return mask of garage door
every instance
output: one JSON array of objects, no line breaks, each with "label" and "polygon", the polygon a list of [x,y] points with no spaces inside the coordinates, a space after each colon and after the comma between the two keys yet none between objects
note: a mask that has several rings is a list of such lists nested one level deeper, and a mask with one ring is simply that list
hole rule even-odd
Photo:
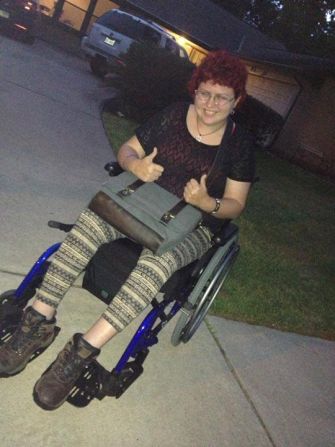
[{"label": "garage door", "polygon": [[283,117],[286,117],[300,90],[299,86],[293,78],[272,72],[267,74],[262,73],[260,69],[250,68],[248,77],[247,90],[248,94],[254,97],[277,112]]}]

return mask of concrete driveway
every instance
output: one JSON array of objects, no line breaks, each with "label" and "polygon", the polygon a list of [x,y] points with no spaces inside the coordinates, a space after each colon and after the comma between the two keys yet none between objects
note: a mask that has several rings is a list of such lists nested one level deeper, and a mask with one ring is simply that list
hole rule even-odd
[{"label": "concrete driveway", "polygon": [[[0,153],[1,179],[0,201],[1,205],[2,249],[0,268],[23,272],[31,265],[31,261],[53,240],[58,240],[61,235],[47,228],[46,222],[53,218],[72,221],[106,177],[103,165],[114,157],[103,131],[99,114],[99,105],[104,96],[109,95],[111,91],[102,86],[102,82],[94,78],[89,71],[85,61],[57,52],[40,41],[30,47],[0,36],[0,117],[1,149]],[[14,241],[21,247],[19,251],[12,246]]]}]

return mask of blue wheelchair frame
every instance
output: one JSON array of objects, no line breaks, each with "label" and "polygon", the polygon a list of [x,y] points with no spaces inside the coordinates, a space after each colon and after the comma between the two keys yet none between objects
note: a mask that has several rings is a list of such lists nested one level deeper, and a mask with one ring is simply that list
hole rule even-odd
[{"label": "blue wheelchair frame", "polygon": [[[190,266],[195,274],[190,276],[190,281],[179,290],[177,297],[169,297],[159,302],[156,298],[151,302],[152,308],[140,325],[116,365],[110,373],[102,365],[95,361],[88,366],[76,383],[68,398],[68,402],[78,407],[86,406],[94,398],[102,399],[106,396],[112,396],[119,398],[126,390],[143,372],[143,363],[149,352],[149,348],[158,343],[158,334],[168,322],[182,309],[188,312],[194,310],[194,305],[187,300],[202,272],[201,260],[195,262],[195,267]],[[0,337],[2,341],[6,340],[15,330],[21,318],[23,310],[27,303],[33,296],[37,287],[48,268],[49,260],[60,247],[60,242],[48,248],[38,259],[16,290],[8,291],[1,295],[0,316]],[[50,221],[51,226],[68,230],[73,226]],[[210,260],[217,247],[213,246],[204,256]],[[229,252],[238,253],[239,246],[233,243]],[[232,228],[231,234],[236,234],[237,227],[231,224]]]},{"label": "blue wheelchair frame", "polygon": [[[184,324],[189,320],[188,316],[196,309],[196,301],[192,295],[192,290],[201,283],[201,275],[219,247],[228,247],[223,257],[219,258],[221,263],[227,262],[227,268],[214,273],[215,278],[220,274],[222,278],[221,283],[215,283],[218,287],[209,303],[205,305],[203,314],[196,315],[195,324],[191,332],[183,338],[180,331],[172,342],[175,346],[181,341],[186,342],[191,338],[215,297],[239,251],[238,239],[238,229],[235,224],[228,223],[227,228],[213,238],[213,245],[202,258],[185,268],[192,272],[187,282],[182,283],[182,288],[159,301],[155,298],[151,303],[152,309],[142,322],[116,365],[110,373],[102,365],[95,361],[88,365],[76,383],[68,398],[68,402],[78,407],[84,407],[94,398],[102,399],[106,396],[112,396],[119,398],[125,391],[143,372],[143,363],[149,352],[149,348],[158,343],[158,334],[171,318],[172,319],[182,308],[183,312],[178,323],[183,328]],[[48,268],[50,259],[60,247],[61,243],[56,243],[48,248],[38,259],[16,290],[5,291],[0,297],[0,343],[10,337],[20,322],[24,307],[33,296]],[[51,221],[47,225],[67,232],[71,230],[72,225]],[[61,329],[57,328],[55,332],[55,337]],[[203,285],[207,285],[208,279],[205,279]],[[34,355],[31,360],[41,353]]]}]

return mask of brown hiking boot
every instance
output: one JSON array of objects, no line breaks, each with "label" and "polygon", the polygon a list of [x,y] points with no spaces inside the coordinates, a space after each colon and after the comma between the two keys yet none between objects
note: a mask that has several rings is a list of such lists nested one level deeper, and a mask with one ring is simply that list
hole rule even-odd
[{"label": "brown hiking boot", "polygon": [[44,373],[35,385],[33,394],[35,402],[42,408],[46,410],[54,410],[64,403],[75,383],[80,376],[85,366],[91,363],[99,354],[100,350],[90,345],[87,341],[83,339],[82,334],[77,333],[72,338],[58,355],[56,359]]},{"label": "brown hiking boot", "polygon": [[54,339],[56,334],[55,327],[56,322],[55,318],[49,321],[41,314],[31,307],[28,307],[23,314],[22,319],[12,337],[4,344],[0,348],[0,377],[7,377],[16,374],[24,369],[33,356],[37,356],[40,352],[48,347]]}]

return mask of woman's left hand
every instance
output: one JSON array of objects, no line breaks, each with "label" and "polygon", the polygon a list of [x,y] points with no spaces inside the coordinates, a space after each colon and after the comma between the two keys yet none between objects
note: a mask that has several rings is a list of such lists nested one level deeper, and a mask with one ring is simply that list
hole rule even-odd
[{"label": "woman's left hand", "polygon": [[204,207],[209,198],[207,190],[206,182],[207,176],[205,173],[200,179],[200,183],[194,179],[189,180],[185,186],[183,195],[186,202],[192,205],[196,206],[201,209]]}]

